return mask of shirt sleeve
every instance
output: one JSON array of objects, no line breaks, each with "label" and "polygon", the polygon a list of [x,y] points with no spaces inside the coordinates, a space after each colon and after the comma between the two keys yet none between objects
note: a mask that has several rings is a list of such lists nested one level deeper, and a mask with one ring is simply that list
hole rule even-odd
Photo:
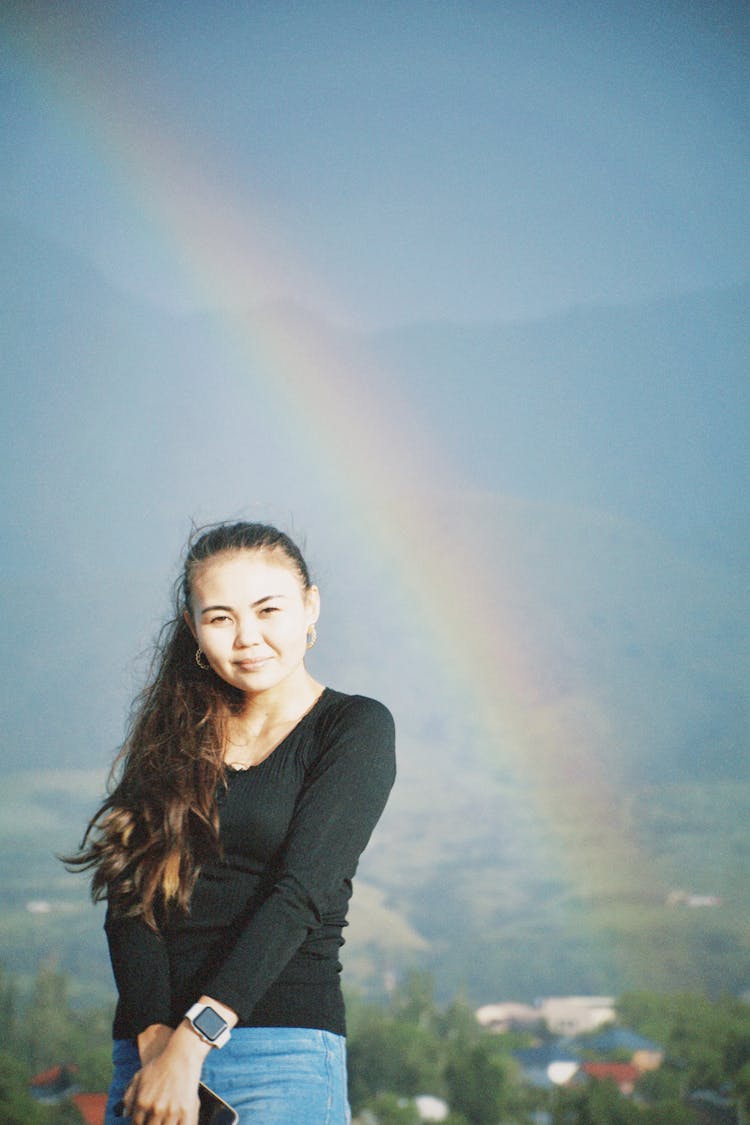
[{"label": "shirt sleeve", "polygon": [[277,878],[268,897],[252,916],[219,969],[206,984],[205,993],[228,1005],[244,1020],[307,937],[322,921],[328,900],[344,880],[353,878],[359,859],[384,808],[395,777],[394,725],[390,713],[381,703],[362,697],[353,697],[327,730],[324,747],[312,766],[301,793],[279,859]]},{"label": "shirt sleeve", "polygon": [[119,995],[118,1008],[118,1022],[128,1028],[128,1035],[135,1037],[152,1024],[171,1024],[171,996],[169,966],[166,950],[161,936],[147,925],[142,918],[116,915],[110,907],[107,911],[104,927],[108,942],[110,958]]}]

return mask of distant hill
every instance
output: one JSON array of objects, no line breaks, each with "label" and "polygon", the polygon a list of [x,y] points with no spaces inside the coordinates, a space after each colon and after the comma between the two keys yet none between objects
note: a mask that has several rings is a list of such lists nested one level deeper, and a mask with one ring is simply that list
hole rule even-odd
[{"label": "distant hill", "polygon": [[710,552],[714,560],[750,564],[750,379],[750,283],[725,290],[683,295],[642,306],[583,308],[541,320],[508,324],[416,324],[377,335],[369,342],[388,378],[406,387],[426,429],[437,428],[445,435],[447,451],[481,488],[558,504],[597,509],[656,530],[689,552]]},{"label": "distant hill", "polygon": [[[506,324],[417,324],[375,334],[326,333],[365,361],[350,368],[351,380],[368,379],[371,391],[392,387],[415,430],[435,434],[449,464],[455,466],[456,486],[569,508],[593,509],[656,531],[687,553],[732,567],[750,567],[750,454],[746,437],[750,416],[750,284],[627,307],[582,309],[537,321]],[[183,532],[185,515],[224,499],[224,511],[253,503],[292,512],[310,528],[330,517],[315,469],[298,458],[282,396],[274,394],[281,378],[259,348],[236,352],[224,326],[212,315],[177,316],[116,290],[81,257],[7,221],[0,221],[0,248],[16,269],[0,278],[3,325],[2,378],[11,412],[2,449],[3,485],[11,516],[4,550],[5,566],[27,572],[36,565],[82,566],[93,547],[108,557],[118,545],[118,521],[106,521],[113,510],[128,523],[149,515],[153,537],[148,551],[141,534],[130,543],[129,568],[139,569]],[[247,310],[248,336],[262,340],[270,322],[314,320],[303,310]],[[50,499],[63,492],[75,509],[75,522],[62,522]],[[198,442],[203,454],[199,474],[191,451]]]}]

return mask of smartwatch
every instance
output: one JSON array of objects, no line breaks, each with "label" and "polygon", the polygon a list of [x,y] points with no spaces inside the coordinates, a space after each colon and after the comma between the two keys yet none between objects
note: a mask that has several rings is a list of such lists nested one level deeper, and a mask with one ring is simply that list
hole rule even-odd
[{"label": "smartwatch", "polygon": [[220,1048],[224,1046],[229,1039],[231,1034],[229,1024],[209,1005],[197,1002],[184,1015],[198,1036],[212,1047]]}]

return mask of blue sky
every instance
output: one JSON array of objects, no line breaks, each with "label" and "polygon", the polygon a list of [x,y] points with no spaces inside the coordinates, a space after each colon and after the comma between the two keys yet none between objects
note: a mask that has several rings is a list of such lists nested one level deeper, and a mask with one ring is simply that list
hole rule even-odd
[{"label": "blue sky", "polygon": [[[207,3],[74,3],[7,3],[0,38],[0,123],[10,155],[0,189],[10,311],[6,334],[7,377],[16,409],[6,449],[6,485],[15,511],[61,512],[61,496],[80,493],[83,526],[97,527],[106,510],[137,513],[153,506],[149,473],[162,465],[177,521],[189,513],[212,519],[260,499],[280,512],[326,510],[334,492],[361,511],[373,500],[378,458],[394,461],[393,485],[436,478],[427,461],[440,464],[443,484],[610,511],[735,560],[746,548],[743,419],[748,399],[741,314],[750,272],[748,73],[750,11],[737,3]],[[347,350],[334,338],[319,374],[301,372],[287,400],[279,346],[261,374],[232,348],[233,313],[277,304],[319,313],[335,326],[394,332],[402,325],[531,327],[526,337],[432,335],[375,345],[382,372],[369,407],[360,397],[364,374],[348,383],[353,448],[369,449],[364,432],[387,380],[402,427],[354,474],[341,474],[349,450],[330,451],[322,420],[305,421],[305,379],[329,380],[328,364],[348,371]],[[183,447],[194,440],[208,375],[247,464],[246,476],[225,470],[226,443],[211,434],[208,467],[200,474]],[[150,384],[176,407],[168,422],[153,408]],[[675,312],[652,302],[694,296],[698,304]],[[275,402],[271,427],[251,413],[258,401]],[[120,495],[121,459],[133,464],[134,478]],[[275,471],[258,485],[255,466],[271,456]],[[282,350],[297,331],[289,322],[275,336]],[[425,435],[426,460],[411,448],[416,433]]]},{"label": "blue sky", "polygon": [[154,116],[266,231],[282,259],[301,263],[304,280],[290,274],[253,295],[256,300],[291,299],[355,324],[381,326],[423,319],[470,321],[534,317],[583,304],[620,304],[730,284],[748,277],[748,9],[740,3],[439,3],[204,3],[18,4],[4,48],[3,129],[14,155],[0,195],[0,213],[77,247],[119,284],[146,299],[185,309],[199,302],[127,188],[89,149],[85,109],[56,102],[55,90],[82,69],[135,115]]},{"label": "blue sky", "polygon": [[[584,511],[665,536],[679,552],[731,566],[746,552],[747,385],[742,318],[749,276],[747,68],[750,16],[744,5],[727,3],[9,3],[3,9],[0,109],[9,160],[0,190],[0,220],[5,240],[6,377],[14,412],[2,455],[13,528],[7,548],[11,571],[96,568],[98,548],[111,565],[168,566],[190,520],[258,513],[310,530],[312,540],[339,542],[344,527],[360,553],[389,544],[390,583],[400,589],[403,547],[389,512],[404,501],[407,521],[419,525],[425,487],[557,507],[556,526],[575,525]],[[335,324],[318,363],[303,349],[290,367],[289,348],[305,341],[305,324],[282,314],[269,357],[229,311],[276,302],[322,313]],[[201,247],[170,221],[173,210],[208,240],[239,238],[251,285],[222,285],[215,272],[233,248]],[[444,551],[440,532],[411,539],[413,581]],[[381,331],[362,344],[376,359],[350,365],[340,325]],[[492,550],[470,561],[476,588],[492,574]],[[399,325],[432,325],[399,338]]]},{"label": "blue sky", "polygon": [[[628,518],[651,512],[682,539],[722,541],[741,510],[742,414],[748,404],[737,286],[750,280],[748,77],[750,11],[739,3],[264,3],[73,3],[9,3],[2,9],[0,121],[10,156],[0,188],[0,220],[6,232],[6,280],[19,309],[41,301],[31,333],[23,316],[7,324],[8,377],[19,409],[7,449],[39,448],[34,464],[48,466],[62,447],[71,451],[61,472],[84,475],[88,410],[102,435],[109,434],[93,521],[110,502],[107,475],[133,435],[117,432],[117,402],[137,406],[141,455],[174,463],[196,417],[196,388],[210,371],[220,402],[269,393],[279,411],[277,428],[258,426],[242,455],[278,444],[282,453],[262,499],[289,509],[331,492],[345,448],[330,457],[329,473],[308,469],[325,445],[311,433],[303,453],[305,377],[299,373],[291,415],[283,403],[284,360],[278,349],[261,378],[225,346],[235,331],[231,311],[290,305],[324,315],[334,326],[394,331],[401,325],[530,325],[586,310],[635,316],[632,322],[581,322],[516,339],[421,337],[410,359],[407,345],[378,346],[403,425],[398,441],[381,434],[382,450],[416,479],[430,474],[409,447],[421,430],[450,484],[606,508]],[[217,512],[241,507],[248,487],[226,476],[219,456],[211,479],[173,472],[174,509]],[[138,409],[139,387],[152,364],[164,386],[189,387],[170,426]],[[71,388],[57,438],[45,440],[38,402],[55,401],[63,386]],[[691,296],[702,312],[649,313],[654,301]],[[49,473],[33,494],[57,511],[60,474]],[[29,487],[28,466],[16,456],[5,478],[9,489]],[[168,318],[207,313],[215,319],[182,332]],[[356,425],[366,426],[371,412],[351,382]],[[361,506],[371,500],[375,461],[363,465]],[[328,358],[345,371],[349,362],[336,339]],[[297,329],[276,333],[282,348]],[[92,504],[94,482],[79,487]]]}]

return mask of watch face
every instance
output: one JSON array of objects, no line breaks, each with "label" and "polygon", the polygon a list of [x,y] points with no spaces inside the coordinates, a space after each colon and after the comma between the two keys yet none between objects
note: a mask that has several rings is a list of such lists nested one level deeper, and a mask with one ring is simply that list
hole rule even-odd
[{"label": "watch face", "polygon": [[208,1040],[213,1041],[218,1038],[221,1034],[228,1026],[225,1020],[214,1011],[210,1006],[206,1006],[193,1020],[194,1025]]}]

